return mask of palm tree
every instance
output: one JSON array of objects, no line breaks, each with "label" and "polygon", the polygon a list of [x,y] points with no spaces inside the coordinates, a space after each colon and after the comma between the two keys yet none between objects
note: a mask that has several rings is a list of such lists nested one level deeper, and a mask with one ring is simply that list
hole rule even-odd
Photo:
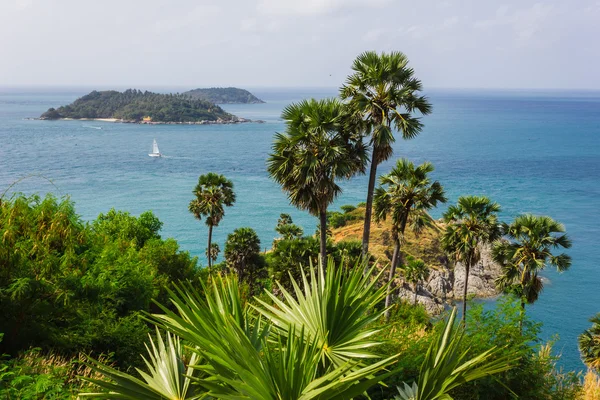
[{"label": "palm tree", "polygon": [[[395,247],[392,258],[392,263],[389,274],[389,281],[393,283],[400,254],[401,246],[405,231],[409,220],[413,219],[412,229],[418,231],[422,226],[422,222],[427,219],[426,211],[436,206],[438,202],[446,202],[445,191],[438,181],[432,182],[428,175],[435,169],[431,163],[426,162],[416,167],[412,162],[406,159],[400,159],[390,173],[380,178],[381,186],[376,190],[374,198],[375,217],[376,221],[385,220],[390,214],[392,221],[392,235]],[[392,285],[390,284],[386,298],[386,308],[390,306],[392,294]],[[389,309],[386,313],[386,318],[389,318]]]},{"label": "palm tree", "polygon": [[234,232],[228,235],[225,247],[225,258],[228,268],[233,269],[241,281],[247,281],[250,287],[250,291],[253,292],[255,282],[264,266],[264,262],[260,257],[260,240],[255,230],[248,227],[234,229]]},{"label": "palm tree", "polygon": [[311,99],[287,106],[281,115],[287,125],[285,134],[276,134],[272,152],[268,160],[268,171],[272,178],[282,186],[292,204],[301,209],[309,211],[313,215],[320,218],[320,254],[323,263],[326,259],[327,208],[342,191],[336,180],[347,179],[356,174],[364,171],[366,160],[366,151],[361,135],[355,133],[350,129],[343,105],[336,99],[315,100]]},{"label": "palm tree", "polygon": [[443,216],[444,220],[448,224],[442,238],[442,248],[453,256],[456,262],[462,262],[465,267],[465,276],[463,296],[463,308],[462,323],[466,325],[466,313],[468,282],[471,267],[477,264],[480,259],[480,247],[491,243],[501,236],[497,215],[500,210],[500,206],[486,197],[472,196],[460,196],[456,205],[450,206]]},{"label": "palm tree", "polygon": [[526,304],[533,304],[538,298],[543,288],[543,283],[538,274],[547,266],[555,266],[560,273],[566,270],[571,266],[571,258],[565,253],[554,255],[552,249],[571,247],[571,242],[566,233],[563,225],[547,216],[536,216],[529,214],[524,214],[516,217],[510,225],[504,224],[502,229],[506,239],[495,241],[493,248],[493,258],[503,265],[503,273],[497,280],[497,284],[500,289],[514,293],[520,298],[522,314],[520,325],[521,329]]},{"label": "palm tree", "polygon": [[596,371],[600,371],[600,313],[591,318],[592,326],[590,329],[586,330],[580,335],[578,340],[579,344],[579,347],[584,363]]},{"label": "palm tree", "polygon": [[418,286],[424,281],[428,279],[430,271],[429,269],[422,260],[415,259],[411,257],[405,265],[401,267],[404,278],[408,283],[412,284],[415,293],[414,298],[414,305],[417,305],[417,300]]},{"label": "palm tree", "polygon": [[[176,310],[161,305],[162,313],[151,316],[154,323],[169,332],[165,346],[159,333],[159,348],[153,344],[146,365],[149,373],[139,370],[140,379],[93,361],[87,364],[95,371],[104,375],[105,379],[86,379],[106,391],[102,393],[84,393],[82,397],[144,400],[163,399],[181,400],[185,399],[328,400],[345,400],[359,397],[371,387],[394,373],[384,371],[397,361],[397,355],[367,363],[367,358],[381,358],[371,350],[382,344],[375,339],[378,330],[373,326],[383,311],[368,312],[385,297],[385,286],[378,288],[378,276],[372,275],[376,267],[365,267],[361,262],[348,269],[335,265],[330,260],[326,269],[320,264],[317,268],[310,266],[308,273],[303,276],[302,289],[297,283],[294,288],[296,297],[284,290],[281,298],[270,295],[272,303],[260,302],[254,306],[244,302],[240,295],[237,278],[216,276],[199,290],[187,283],[170,292],[170,299]],[[467,361],[454,326],[454,311],[441,335],[431,345],[421,369],[418,385],[411,386],[421,394],[420,400],[441,399],[443,394],[462,383],[508,369],[514,354],[502,356],[493,348]],[[183,339],[192,357],[186,358],[179,344]]]},{"label": "palm tree", "polygon": [[392,129],[399,131],[404,139],[410,139],[416,137],[422,129],[422,124],[419,118],[413,116],[415,112],[425,115],[431,113],[431,106],[426,97],[418,95],[422,88],[421,81],[414,77],[414,70],[408,66],[408,59],[402,52],[380,53],[369,51],[358,55],[352,66],[354,73],[348,77],[346,83],[340,90],[340,95],[342,99],[346,100],[351,111],[365,122],[367,131],[370,132],[371,157],[362,246],[363,246],[363,258],[367,255],[369,243],[373,198],[378,164],[390,158],[393,152],[392,144],[395,140]]},{"label": "palm tree", "polygon": [[[233,190],[233,183],[224,176],[211,172],[200,176],[197,184],[193,192],[196,197],[189,203],[189,210],[199,221],[205,216],[205,224],[209,227],[207,251],[210,253],[212,249],[211,243],[213,227],[218,226],[224,215],[224,206],[232,206],[235,201],[235,194]],[[208,267],[211,268],[212,264],[212,257],[208,257]]]}]

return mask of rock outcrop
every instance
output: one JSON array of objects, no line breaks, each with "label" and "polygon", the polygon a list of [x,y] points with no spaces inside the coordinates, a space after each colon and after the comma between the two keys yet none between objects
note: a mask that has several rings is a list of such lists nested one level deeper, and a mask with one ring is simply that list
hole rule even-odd
[{"label": "rock outcrop", "polygon": [[[441,313],[444,309],[445,304],[463,299],[465,271],[465,267],[461,262],[432,270],[428,280],[419,287],[417,293],[417,302],[423,305],[428,312],[433,315]],[[469,271],[468,296],[472,295],[478,298],[492,297],[499,294],[494,281],[501,275],[501,266],[492,260],[490,246],[481,247],[481,261]],[[414,302],[414,289],[399,278],[396,281],[398,297],[408,302]]]}]

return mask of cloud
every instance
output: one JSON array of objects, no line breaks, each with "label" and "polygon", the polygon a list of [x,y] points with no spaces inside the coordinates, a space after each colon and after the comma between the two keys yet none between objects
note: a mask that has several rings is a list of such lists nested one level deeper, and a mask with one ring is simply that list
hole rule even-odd
[{"label": "cloud", "polygon": [[391,0],[369,0],[367,1],[359,0],[271,0],[259,0],[257,6],[257,10],[260,14],[271,15],[306,16],[310,16],[330,14],[344,9],[363,8],[378,8],[389,4]]},{"label": "cloud", "polygon": [[221,8],[215,5],[200,5],[189,11],[185,11],[185,13],[156,21],[155,26],[155,30],[159,33],[163,33],[181,29],[193,24],[210,22],[215,20],[215,18],[221,14]]}]

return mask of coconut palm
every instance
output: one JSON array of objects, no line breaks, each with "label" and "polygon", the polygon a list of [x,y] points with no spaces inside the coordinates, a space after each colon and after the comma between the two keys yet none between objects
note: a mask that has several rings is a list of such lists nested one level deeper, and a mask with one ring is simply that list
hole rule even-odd
[{"label": "coconut palm", "polygon": [[[374,198],[375,219],[379,221],[391,216],[392,224],[392,236],[394,244],[394,249],[388,281],[393,282],[400,255],[400,251],[406,228],[409,220],[413,219],[412,229],[418,231],[422,226],[421,222],[427,219],[426,211],[431,209],[441,202],[446,202],[445,191],[438,181],[431,181],[429,174],[435,169],[431,163],[426,162],[416,167],[412,162],[406,159],[400,159],[390,173],[380,178],[381,186],[376,190]],[[386,308],[391,305],[392,288],[390,284],[386,298]],[[389,319],[389,310],[385,316]]]},{"label": "coconut palm", "polygon": [[406,264],[401,267],[402,273],[406,282],[413,285],[414,293],[414,304],[417,305],[417,300],[418,286],[424,281],[428,279],[430,271],[429,269],[422,260],[415,259],[411,257]]},{"label": "coconut palm", "polygon": [[404,383],[403,388],[398,387],[399,395],[396,400],[451,400],[450,391],[468,382],[509,370],[519,358],[516,352],[503,355],[499,355],[501,349],[492,348],[469,359],[467,357],[468,352],[461,345],[462,338],[464,333],[463,329],[455,326],[456,308],[454,308],[443,329],[438,336],[430,345],[420,369],[418,380],[411,385]]},{"label": "coconut palm", "polygon": [[480,261],[480,248],[493,242],[498,239],[501,233],[497,215],[500,210],[500,206],[486,197],[472,196],[460,196],[456,205],[450,206],[443,216],[447,226],[442,238],[442,246],[444,250],[452,255],[456,262],[462,262],[465,267],[465,277],[463,295],[463,309],[462,322],[466,324],[466,317],[468,282],[470,269]]},{"label": "coconut palm", "polygon": [[[207,252],[211,253],[212,248],[211,244],[213,227],[218,226],[224,215],[224,206],[232,206],[235,201],[235,194],[233,190],[233,183],[224,176],[211,172],[200,176],[197,184],[193,192],[196,197],[189,203],[189,211],[194,215],[196,219],[201,220],[204,216],[206,225],[209,227]],[[212,257],[208,256],[208,267],[212,267]]]},{"label": "coconut palm", "polygon": [[[497,284],[500,289],[516,294],[521,299],[521,309],[524,314],[526,304],[533,304],[538,298],[543,288],[543,282],[538,273],[548,266],[553,266],[560,272],[567,270],[571,264],[571,258],[565,253],[554,255],[552,251],[559,248],[571,248],[571,242],[566,233],[563,225],[547,216],[536,216],[529,214],[525,214],[516,217],[510,225],[504,224],[502,229],[506,239],[495,241],[493,248],[493,258],[503,265],[503,273],[497,280]],[[520,325],[522,330],[522,315]]]},{"label": "coconut palm", "polygon": [[268,160],[268,171],[272,178],[282,186],[292,204],[301,209],[308,211],[320,219],[320,251],[322,262],[326,260],[327,207],[342,191],[336,180],[346,179],[364,170],[366,159],[366,151],[361,137],[350,129],[343,105],[336,99],[315,100],[311,99],[287,106],[281,116],[286,122],[286,132],[276,134],[272,150]]},{"label": "coconut palm", "polygon": [[600,371],[600,313],[590,319],[592,323],[592,327],[581,334],[578,339],[580,352],[583,360],[585,364],[596,371]]},{"label": "coconut palm", "polygon": [[346,100],[351,111],[366,123],[365,129],[370,133],[371,159],[366,204],[363,238],[363,254],[365,258],[368,251],[374,189],[377,175],[377,168],[380,163],[390,158],[393,152],[392,145],[395,140],[392,129],[399,131],[404,139],[410,139],[416,137],[422,129],[422,122],[413,114],[418,113],[425,115],[431,113],[431,106],[426,97],[419,95],[422,88],[421,81],[414,77],[414,70],[408,66],[408,59],[402,52],[380,53],[369,51],[361,54],[357,57],[352,66],[353,74],[348,77],[346,83],[340,90],[340,95],[342,99]]}]

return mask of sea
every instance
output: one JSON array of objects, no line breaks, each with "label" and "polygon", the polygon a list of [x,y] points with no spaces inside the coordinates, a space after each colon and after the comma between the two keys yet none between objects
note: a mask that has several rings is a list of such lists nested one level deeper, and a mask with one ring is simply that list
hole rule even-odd
[{"label": "sea", "polygon": [[[94,88],[0,88],[0,195],[9,196],[16,192],[70,196],[83,220],[90,221],[113,208],[137,215],[151,209],[164,224],[161,236],[175,238],[183,249],[199,257],[199,263],[203,265],[208,229],[187,211],[198,176],[210,172],[222,173],[233,181],[237,199],[214,232],[214,240],[223,249],[227,235],[240,226],[257,230],[263,249],[269,248],[276,234],[274,228],[280,213],[289,213],[308,235],[314,232],[318,222],[316,218],[289,205],[286,195],[267,175],[266,164],[274,134],[286,129],[280,117],[283,107],[300,99],[336,96],[337,88],[255,88],[250,90],[267,103],[259,104],[222,105],[225,110],[238,116],[266,122],[231,125],[143,125],[90,121],[48,121],[32,120],[50,107],[68,104]],[[559,365],[569,370],[583,370],[577,346],[577,336],[591,324],[587,321],[600,310],[600,91],[565,91],[432,89],[425,91],[433,105],[433,114],[423,117],[424,129],[417,138],[407,141],[398,138],[394,145],[394,156],[379,167],[379,173],[387,173],[398,158],[405,157],[417,163],[430,160],[435,166],[433,177],[442,183],[452,204],[460,195],[485,195],[502,205],[501,219],[508,222],[521,212],[548,215],[564,223],[574,245],[568,252],[574,258],[571,270],[561,274],[549,269],[544,272],[546,284],[538,302],[526,309],[530,316],[543,323],[542,336],[544,340],[557,339],[554,350],[562,355]],[[330,209],[365,201],[367,176],[359,176],[342,183],[343,192]],[[164,158],[148,157],[155,138]],[[447,205],[433,211],[433,217],[440,217]]]}]

